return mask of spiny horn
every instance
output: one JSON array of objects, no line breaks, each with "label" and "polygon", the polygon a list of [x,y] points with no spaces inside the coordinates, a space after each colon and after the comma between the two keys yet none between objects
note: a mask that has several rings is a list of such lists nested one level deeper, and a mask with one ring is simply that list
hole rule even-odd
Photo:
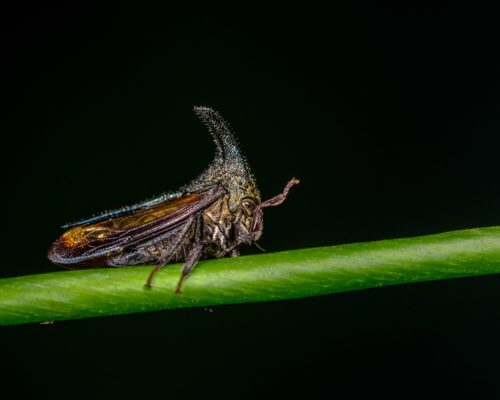
[{"label": "spiny horn", "polygon": [[237,141],[229,124],[222,117],[219,113],[209,107],[195,106],[194,111],[201,119],[207,127],[213,137],[217,147],[216,161],[221,158],[223,159],[226,169],[230,169],[236,172],[245,173],[245,175],[250,176],[251,174],[247,164],[239,149]]}]

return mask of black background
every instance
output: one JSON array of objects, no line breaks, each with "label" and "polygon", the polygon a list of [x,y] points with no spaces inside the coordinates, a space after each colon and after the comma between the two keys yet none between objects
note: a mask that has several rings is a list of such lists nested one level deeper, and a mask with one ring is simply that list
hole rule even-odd
[{"label": "black background", "polygon": [[[213,157],[213,145],[207,131],[192,113],[192,105],[208,105],[220,111],[234,128],[266,199],[278,193],[292,175],[302,179],[283,206],[267,211],[262,246],[271,251],[436,233],[442,231],[500,224],[498,142],[499,118],[498,9],[493,2],[466,8],[455,5],[425,7],[419,1],[402,5],[344,2],[328,5],[274,5],[251,2],[227,5],[132,2],[98,5],[72,2],[66,5],[15,3],[1,12],[2,40],[2,199],[3,207],[2,277],[60,270],[46,259],[46,250],[61,232],[59,225],[107,209],[134,203],[186,183],[203,170]],[[45,398],[161,397],[168,398],[291,396],[322,398],[383,394],[389,397],[429,397],[460,394],[487,399],[499,394],[499,277],[492,276],[403,286],[283,302],[218,307],[209,312],[201,309],[181,310],[1,329],[2,392],[14,389],[19,396]]]}]

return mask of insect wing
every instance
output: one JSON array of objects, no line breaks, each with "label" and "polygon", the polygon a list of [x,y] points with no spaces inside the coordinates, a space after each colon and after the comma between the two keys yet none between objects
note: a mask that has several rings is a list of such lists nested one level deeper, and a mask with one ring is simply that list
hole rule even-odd
[{"label": "insect wing", "polygon": [[208,189],[204,189],[175,198],[153,206],[139,209],[131,215],[110,219],[93,224],[76,226],[64,233],[53,245],[49,251],[48,258],[54,263],[72,268],[95,266],[105,267],[105,263],[98,263],[102,258],[119,252],[127,248],[142,244],[153,243],[170,235],[183,225],[189,217],[200,212],[211,205],[227,191],[221,186],[216,186]]},{"label": "insect wing", "polygon": [[135,214],[143,209],[148,209],[153,206],[162,205],[168,201],[174,200],[180,197],[180,193],[176,193],[164,194],[160,196],[144,202],[127,207],[125,207],[115,210],[105,212],[87,219],[81,220],[63,225],[62,228],[66,229],[71,228],[77,226],[85,225],[94,224],[101,221],[118,218]]}]

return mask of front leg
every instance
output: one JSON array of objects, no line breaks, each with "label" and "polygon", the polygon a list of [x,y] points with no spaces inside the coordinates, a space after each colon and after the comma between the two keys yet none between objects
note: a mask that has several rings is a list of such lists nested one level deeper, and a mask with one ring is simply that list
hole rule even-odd
[{"label": "front leg", "polygon": [[272,206],[276,206],[282,204],[285,200],[288,194],[291,187],[296,184],[300,183],[300,182],[297,178],[292,178],[287,184],[282,193],[268,200],[263,202],[258,208],[260,209]]}]

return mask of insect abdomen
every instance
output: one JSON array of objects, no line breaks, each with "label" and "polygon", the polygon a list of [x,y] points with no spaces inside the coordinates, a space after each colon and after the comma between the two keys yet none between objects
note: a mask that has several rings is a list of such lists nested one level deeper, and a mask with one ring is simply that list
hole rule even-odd
[{"label": "insect abdomen", "polygon": [[[111,256],[107,261],[108,266],[113,267],[122,267],[142,265],[153,265],[165,260],[165,256],[167,255],[178,238],[179,232],[156,242],[137,246],[123,250],[121,253]],[[194,234],[194,228],[185,238],[166,263],[171,263],[185,261],[193,245],[192,241]]]}]

